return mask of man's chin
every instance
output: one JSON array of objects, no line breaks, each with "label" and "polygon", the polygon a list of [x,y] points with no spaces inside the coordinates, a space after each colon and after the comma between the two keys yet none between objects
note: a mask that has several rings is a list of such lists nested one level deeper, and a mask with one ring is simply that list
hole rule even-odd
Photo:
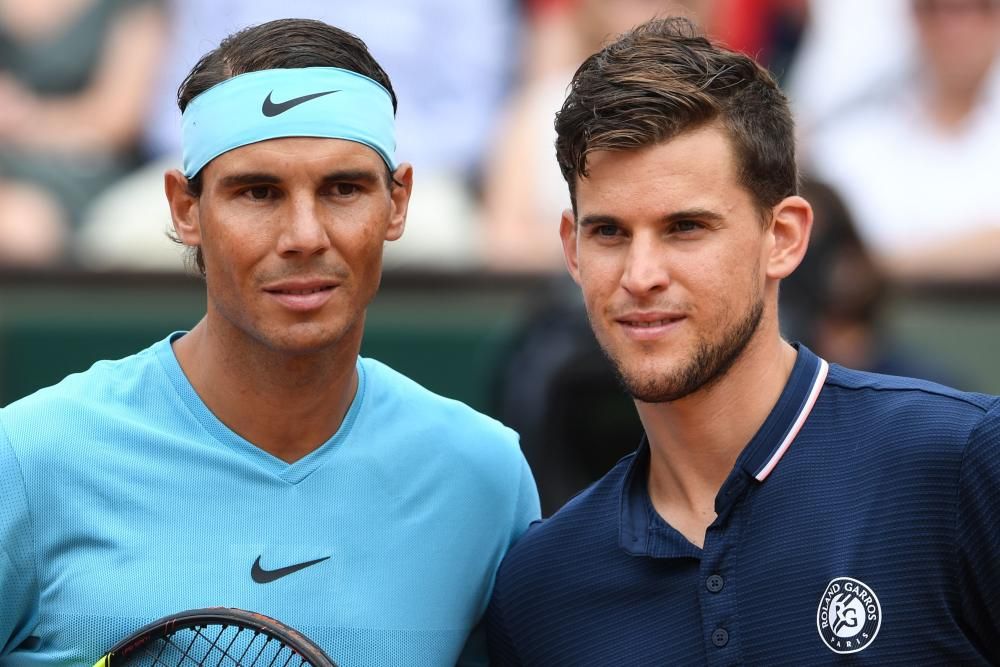
[{"label": "man's chin", "polygon": [[698,387],[692,387],[686,374],[674,368],[651,369],[647,368],[640,371],[624,371],[619,364],[615,364],[616,373],[620,383],[627,393],[635,400],[647,403],[663,403],[675,401],[687,395]]},{"label": "man's chin", "polygon": [[636,401],[651,404],[656,404],[669,403],[683,398],[692,392],[673,386],[666,386],[662,384],[655,385],[633,386],[628,387],[629,394]]},{"label": "man's chin", "polygon": [[273,334],[268,337],[265,344],[274,351],[291,356],[308,356],[323,353],[337,346],[343,339],[343,333],[307,327],[294,328]]}]

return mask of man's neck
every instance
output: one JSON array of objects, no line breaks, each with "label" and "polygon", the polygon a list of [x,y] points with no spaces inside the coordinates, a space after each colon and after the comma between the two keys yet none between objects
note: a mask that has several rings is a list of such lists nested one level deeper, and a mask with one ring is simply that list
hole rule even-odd
[{"label": "man's neck", "polygon": [[220,336],[205,319],[174,344],[174,350],[181,368],[201,399],[219,420],[243,438],[276,457],[291,463],[309,454],[329,439],[339,428],[354,398],[358,384],[356,362],[360,340],[325,351],[307,355],[293,355],[269,349],[257,342]]},{"label": "man's neck", "polygon": [[779,338],[776,332],[773,336],[760,336],[749,344],[737,361],[723,377],[709,387],[674,402],[655,404],[637,402],[637,408],[650,445],[649,491],[654,507],[663,518],[697,546],[703,545],[705,529],[715,520],[715,498],[740,454],[771,412],[787,382],[796,359],[796,350]]}]

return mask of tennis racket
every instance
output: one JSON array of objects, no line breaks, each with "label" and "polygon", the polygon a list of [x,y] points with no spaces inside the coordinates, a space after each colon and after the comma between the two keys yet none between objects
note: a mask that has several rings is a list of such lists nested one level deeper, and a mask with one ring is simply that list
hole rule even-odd
[{"label": "tennis racket", "polygon": [[337,667],[335,663],[317,646],[299,632],[267,616],[237,609],[221,608],[207,608],[187,611],[165,617],[142,628],[121,641],[96,663],[94,667],[193,667],[210,665],[214,667]]}]

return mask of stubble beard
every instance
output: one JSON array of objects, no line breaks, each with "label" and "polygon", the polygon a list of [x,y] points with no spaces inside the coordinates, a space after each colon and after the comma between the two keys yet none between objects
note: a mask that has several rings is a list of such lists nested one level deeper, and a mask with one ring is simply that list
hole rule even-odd
[{"label": "stubble beard", "polygon": [[670,374],[651,374],[647,372],[630,373],[605,345],[601,345],[604,354],[611,362],[620,385],[636,400],[648,403],[662,403],[676,401],[702,389],[706,389],[724,377],[749,344],[760,325],[764,309],[764,300],[757,290],[752,304],[743,317],[726,330],[719,338],[711,340],[702,339],[691,357],[681,368]]}]

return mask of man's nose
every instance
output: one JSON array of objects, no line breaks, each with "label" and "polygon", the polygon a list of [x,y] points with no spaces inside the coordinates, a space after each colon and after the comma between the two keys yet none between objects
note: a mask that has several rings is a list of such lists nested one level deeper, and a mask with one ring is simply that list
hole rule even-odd
[{"label": "man's nose", "polygon": [[328,223],[323,212],[319,210],[311,197],[291,197],[283,220],[278,243],[278,252],[283,255],[293,254],[307,256],[325,252],[330,246]]},{"label": "man's nose", "polygon": [[632,239],[625,257],[625,265],[622,272],[621,284],[624,289],[636,296],[664,289],[669,285],[670,279],[668,268],[668,255],[662,243],[648,234],[636,234]]}]

